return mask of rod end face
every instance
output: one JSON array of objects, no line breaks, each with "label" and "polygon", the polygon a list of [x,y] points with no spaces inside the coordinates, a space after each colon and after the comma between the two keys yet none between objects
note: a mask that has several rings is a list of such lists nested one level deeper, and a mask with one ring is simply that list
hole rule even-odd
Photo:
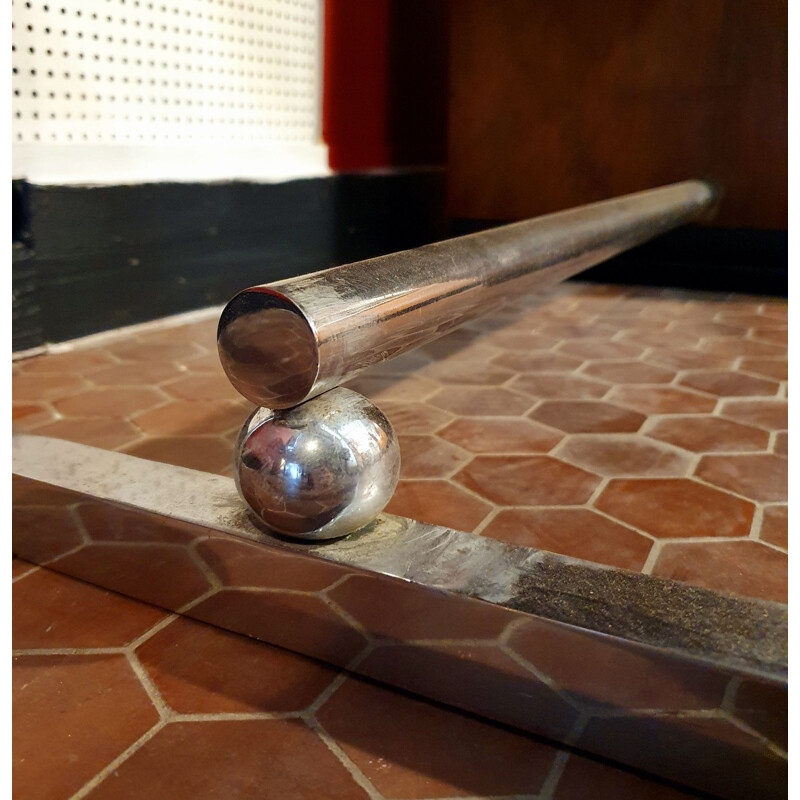
[{"label": "rod end face", "polygon": [[269,289],[256,287],[241,292],[234,297],[223,310],[218,327],[217,342],[220,360],[227,377],[238,392],[256,405],[271,408],[286,408],[299,404],[309,396],[317,377],[319,365],[319,353],[315,334],[310,324],[297,306],[285,297]]}]

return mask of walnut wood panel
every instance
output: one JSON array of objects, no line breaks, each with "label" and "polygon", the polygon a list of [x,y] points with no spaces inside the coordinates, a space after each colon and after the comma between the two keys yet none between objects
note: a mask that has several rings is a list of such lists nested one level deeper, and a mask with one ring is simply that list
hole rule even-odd
[{"label": "walnut wood panel", "polygon": [[785,0],[609,0],[603,4],[583,0],[459,0],[451,4],[451,92],[449,109],[448,210],[455,217],[507,220],[526,217],[694,176],[715,179],[725,187],[724,201],[715,225],[779,229],[786,228],[787,176],[787,9]]}]

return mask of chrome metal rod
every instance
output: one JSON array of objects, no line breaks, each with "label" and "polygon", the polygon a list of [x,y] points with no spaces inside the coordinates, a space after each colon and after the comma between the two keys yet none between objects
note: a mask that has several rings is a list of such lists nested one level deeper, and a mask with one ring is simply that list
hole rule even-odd
[{"label": "chrome metal rod", "polygon": [[250,288],[236,295],[223,310],[218,331],[218,346],[222,365],[235,388],[253,403],[270,408],[288,408],[342,384],[364,369],[426,343],[532,289],[559,282],[625,250],[695,218],[711,207],[716,196],[711,184],[700,181],[687,181],[385,256]]}]

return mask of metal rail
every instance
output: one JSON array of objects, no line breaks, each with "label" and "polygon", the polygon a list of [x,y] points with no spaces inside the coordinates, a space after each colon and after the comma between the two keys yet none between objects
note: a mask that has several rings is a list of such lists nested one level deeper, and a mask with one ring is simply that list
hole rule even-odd
[{"label": "metal rail", "polygon": [[687,181],[577,208],[418,248],[243,290],[224,309],[218,329],[218,347],[223,368],[236,389],[255,404],[275,409],[291,407],[344,383],[364,369],[426,343],[532,289],[559,282],[621,252],[702,215],[715,201],[714,187],[704,181]]}]

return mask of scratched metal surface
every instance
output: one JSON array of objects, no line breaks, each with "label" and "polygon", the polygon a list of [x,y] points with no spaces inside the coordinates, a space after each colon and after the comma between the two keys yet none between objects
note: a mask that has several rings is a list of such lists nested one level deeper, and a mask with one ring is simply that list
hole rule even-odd
[{"label": "scratched metal surface", "polygon": [[416,583],[421,587],[452,592],[525,613],[617,637],[641,645],[669,650],[686,657],[776,680],[784,680],[787,673],[787,610],[785,605],[733,596],[502,542],[451,529],[384,514],[377,521],[349,537],[322,544],[303,544],[283,540],[259,528],[242,503],[231,479],[64,441],[21,434],[14,436],[13,469],[17,475],[258,542],[272,547]]}]

